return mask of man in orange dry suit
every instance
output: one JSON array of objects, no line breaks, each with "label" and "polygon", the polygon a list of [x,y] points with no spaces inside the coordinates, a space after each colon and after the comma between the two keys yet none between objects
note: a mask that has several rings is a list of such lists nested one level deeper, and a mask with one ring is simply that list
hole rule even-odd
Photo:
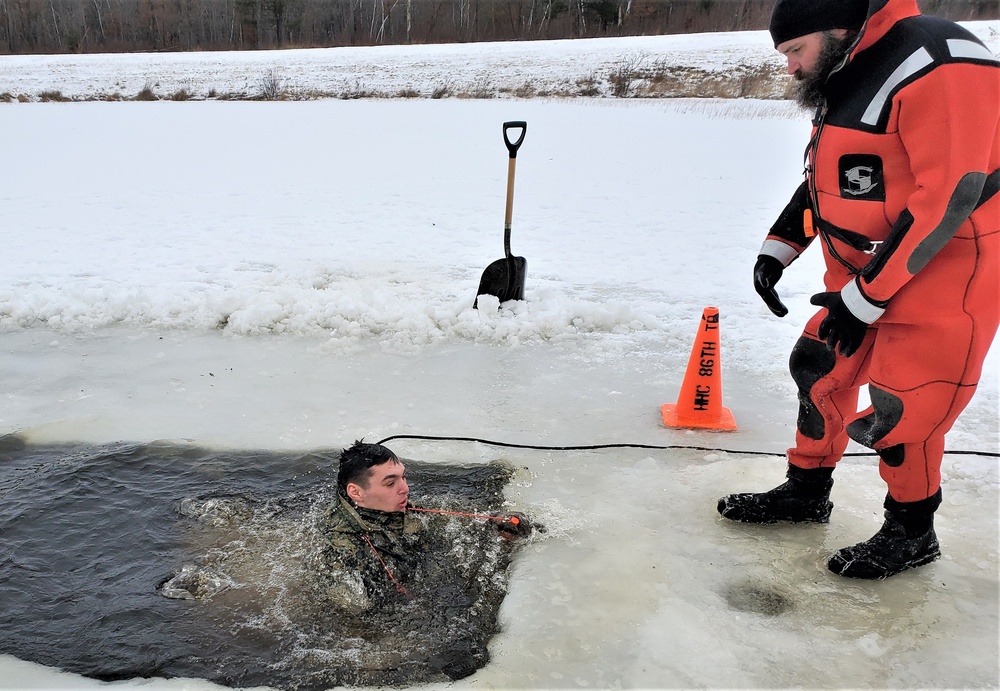
[{"label": "man in orange dry suit", "polygon": [[[787,482],[767,492],[723,496],[717,508],[726,519],[755,523],[829,521],[832,473],[850,438],[878,452],[880,475],[888,486],[883,527],[869,540],[837,551],[827,563],[831,571],[846,577],[882,579],[940,557],[932,516],[941,503],[940,474],[945,435],[972,397],[997,326],[1000,257],[1000,62],[973,35],[953,22],[921,15],[914,0],[777,0],[769,28],[777,50],[786,56],[801,106],[816,107],[813,132],[806,151],[806,178],[767,235],[754,268],[754,288],[778,317],[788,313],[774,289],[785,268],[818,237],[826,261],[825,290],[810,299],[820,310],[809,320],[789,359],[800,402],[795,446],[788,451]],[[868,383],[871,406],[857,413],[859,387]]]}]

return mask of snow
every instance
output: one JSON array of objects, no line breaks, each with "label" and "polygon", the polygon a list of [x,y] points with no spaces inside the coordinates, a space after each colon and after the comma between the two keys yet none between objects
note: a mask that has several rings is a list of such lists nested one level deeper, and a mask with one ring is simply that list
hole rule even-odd
[{"label": "snow", "polygon": [[162,97],[184,89],[193,95],[241,93],[259,95],[263,80],[273,78],[292,93],[353,93],[368,90],[391,96],[405,90],[415,90],[428,97],[437,87],[448,86],[455,91],[473,91],[493,82],[513,90],[530,83],[538,91],[559,92],[581,79],[605,76],[625,60],[664,61],[668,64],[711,71],[726,71],[737,65],[781,64],[766,32],[753,32],[601,39],[475,44],[456,44],[247,52],[152,53],[136,55],[6,56],[0,73],[0,93],[33,94],[56,90],[69,97],[132,96],[148,86]]},{"label": "snow", "polygon": [[[784,460],[737,451],[782,452],[792,441],[796,403],[786,359],[820,288],[821,257],[814,249],[788,270],[778,288],[791,314],[774,319],[751,289],[749,272],[765,232],[798,183],[809,118],[788,103],[771,101],[568,99],[420,99],[382,100],[0,103],[4,164],[0,177],[0,330],[5,372],[0,385],[0,434],[17,432],[32,442],[181,439],[228,448],[324,449],[399,434],[467,436],[542,446],[631,443],[716,449],[549,451],[513,450],[472,443],[400,440],[387,444],[408,459],[468,463],[505,457],[531,472],[508,491],[513,506],[547,521],[552,533],[519,554],[490,664],[457,687],[494,688],[997,686],[998,682],[998,474],[995,458],[948,454],[938,529],[945,557],[931,566],[876,584],[839,580],[823,566],[831,551],[868,537],[878,528],[884,489],[872,457],[848,457],[838,471],[829,526],[754,528],[721,523],[714,502],[725,492],[766,489],[781,480]],[[384,93],[488,79],[509,85],[572,83],[636,53],[715,70],[773,58],[765,33],[627,39],[247,53],[0,57],[0,93],[131,94],[152,83],[158,93],[252,90],[266,70],[276,70],[292,89],[332,91],[357,82]],[[725,398],[741,429],[728,435],[666,429],[659,420],[659,405],[675,400],[702,307],[720,307]],[[529,122],[516,167],[512,248],[528,260],[525,302],[471,309],[481,271],[501,255],[507,160],[500,124],[510,119]],[[992,349],[976,396],[947,439],[949,450],[998,452],[998,353]],[[97,687],[103,684],[2,656],[0,674],[6,687]],[[758,590],[787,600],[790,609],[774,616],[745,609],[745,596]],[[200,680],[144,680],[119,687],[206,689]],[[998,52],[1000,21],[969,25]]]}]

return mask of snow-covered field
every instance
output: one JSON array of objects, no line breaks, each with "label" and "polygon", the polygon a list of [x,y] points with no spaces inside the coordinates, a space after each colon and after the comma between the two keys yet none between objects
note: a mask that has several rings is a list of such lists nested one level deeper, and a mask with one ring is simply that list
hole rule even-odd
[{"label": "snow-covered field", "polygon": [[58,92],[68,98],[132,97],[147,87],[163,99],[183,90],[198,99],[212,94],[260,96],[266,85],[277,86],[290,95],[317,94],[351,95],[363,93],[391,96],[407,91],[427,97],[442,88],[456,94],[510,94],[524,89],[549,94],[577,93],[581,82],[594,83],[605,96],[610,92],[609,75],[627,63],[649,67],[659,63],[711,72],[728,72],[739,66],[771,65],[780,71],[782,64],[766,32],[754,32],[602,39],[476,44],[456,44],[249,52],[157,53],[129,55],[10,56],[0,60],[0,94],[33,98],[45,92]]},{"label": "snow-covered field", "polygon": [[[798,183],[809,119],[789,104],[775,101],[418,98],[373,101],[0,103],[3,163],[0,173],[0,435],[16,432],[30,443],[173,439],[220,447],[284,449],[334,448],[397,434],[470,436],[540,446],[632,443],[781,453],[792,441],[796,396],[785,363],[820,287],[821,260],[815,248],[788,271],[778,288],[792,313],[773,318],[753,292],[749,273],[765,232]],[[884,491],[873,457],[848,457],[838,471],[829,526],[750,528],[721,523],[714,504],[724,492],[772,487],[784,473],[782,457],[692,450],[521,451],[467,443],[400,440],[389,444],[404,458],[469,464],[502,457],[529,468],[530,477],[508,489],[511,506],[544,519],[551,533],[518,554],[491,663],[458,686],[478,688],[822,687],[996,687],[998,683],[998,471],[995,457],[947,455],[938,531],[945,556],[940,562],[882,583],[847,582],[825,571],[825,557],[877,530]],[[132,94],[151,83],[164,93],[252,90],[269,69],[296,89],[359,81],[385,93],[481,79],[572,83],[636,53],[716,69],[773,56],[765,33],[564,42],[183,55],[0,57],[0,93]],[[721,309],[724,395],[741,429],[728,435],[663,428],[658,407],[675,400],[702,308],[708,304]],[[507,161],[500,125],[509,119],[529,122],[517,163],[512,246],[528,260],[525,302],[471,308],[482,269],[500,256]],[[949,450],[998,452],[998,354],[993,347],[977,396],[948,438]],[[79,688],[103,684],[0,656],[0,686]],[[210,689],[200,680],[135,680],[116,687]],[[777,594],[791,605],[779,615],[746,604],[754,592]],[[998,53],[1000,21],[970,25]]]}]

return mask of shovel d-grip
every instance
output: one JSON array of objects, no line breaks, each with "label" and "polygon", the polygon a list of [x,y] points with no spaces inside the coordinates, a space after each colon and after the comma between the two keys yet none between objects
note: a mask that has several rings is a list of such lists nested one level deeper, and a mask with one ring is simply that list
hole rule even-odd
[{"label": "shovel d-grip", "polygon": [[[526,121],[508,121],[503,124],[503,131],[504,141],[509,153],[511,159],[516,158],[517,151],[523,141],[526,131],[527,125]],[[520,134],[516,140],[512,142],[508,133],[510,129],[517,129],[521,129]]]}]

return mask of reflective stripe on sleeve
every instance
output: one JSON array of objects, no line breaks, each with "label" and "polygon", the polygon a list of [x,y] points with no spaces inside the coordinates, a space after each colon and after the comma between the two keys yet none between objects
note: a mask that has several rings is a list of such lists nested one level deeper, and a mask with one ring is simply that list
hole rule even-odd
[{"label": "reflective stripe on sleeve", "polygon": [[782,263],[782,265],[787,267],[791,262],[799,256],[799,252],[789,245],[783,242],[777,240],[767,239],[761,247],[759,254],[773,257]]},{"label": "reflective stripe on sleeve", "polygon": [[841,291],[841,296],[845,305],[855,317],[866,323],[870,324],[874,322],[884,314],[885,310],[873,304],[864,297],[855,279],[846,285]]}]

